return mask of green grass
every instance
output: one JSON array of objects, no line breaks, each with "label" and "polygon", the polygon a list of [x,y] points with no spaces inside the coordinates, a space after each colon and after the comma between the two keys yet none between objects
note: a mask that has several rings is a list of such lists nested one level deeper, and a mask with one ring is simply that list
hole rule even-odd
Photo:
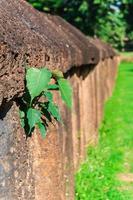
[{"label": "green grass", "polygon": [[99,142],[96,147],[88,147],[88,153],[87,158],[84,164],[80,168],[76,174],[75,178],[76,180],[76,190],[75,199],[78,200],[133,200],[133,182],[128,183],[120,180],[118,180],[118,173],[133,173],[133,63],[121,63],[119,70],[118,77],[116,82],[116,86],[112,97],[108,101],[105,106],[105,112],[103,121],[100,130]]}]

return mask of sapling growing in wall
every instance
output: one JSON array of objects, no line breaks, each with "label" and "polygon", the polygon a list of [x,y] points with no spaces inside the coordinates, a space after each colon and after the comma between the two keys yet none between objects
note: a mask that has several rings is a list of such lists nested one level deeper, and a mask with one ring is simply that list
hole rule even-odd
[{"label": "sapling growing in wall", "polygon": [[27,136],[30,136],[36,126],[38,127],[43,138],[46,136],[47,126],[48,128],[48,123],[50,122],[54,119],[60,122],[61,122],[61,117],[59,107],[55,103],[53,100],[53,92],[54,90],[58,90],[63,101],[64,101],[68,108],[72,108],[72,89],[69,82],[64,77],[62,72],[57,70],[50,71],[50,70],[46,68],[42,68],[38,69],[38,68],[31,67],[26,69],[26,75],[25,79],[26,85],[25,92],[21,100],[20,110],[20,114],[21,124],[22,126],[25,130]]}]

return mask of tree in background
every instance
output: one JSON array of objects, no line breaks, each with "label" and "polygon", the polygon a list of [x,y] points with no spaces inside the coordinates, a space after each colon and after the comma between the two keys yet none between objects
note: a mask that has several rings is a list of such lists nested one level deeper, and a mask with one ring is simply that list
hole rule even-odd
[{"label": "tree in background", "polygon": [[124,43],[126,31],[126,25],[123,13],[121,11],[119,5],[117,1],[102,1],[101,5],[100,3],[99,6],[98,12],[98,17],[95,30],[95,34],[100,38],[105,41],[111,44],[112,44],[112,46],[120,50],[124,48]]},{"label": "tree in background", "polygon": [[[95,36],[99,37],[106,42],[109,42],[114,47],[120,50],[124,48],[124,43],[126,36],[126,32],[128,37],[132,38],[133,36],[132,29],[133,31],[133,24],[131,19],[133,15],[131,14],[133,10],[133,0],[97,0],[26,0],[30,3],[36,8],[41,11],[42,11],[53,14],[59,15],[78,28],[87,35],[91,36]],[[129,24],[128,24],[130,21],[131,20],[130,26]],[[129,7],[132,5],[132,8]],[[130,34],[128,33],[131,32]]]},{"label": "tree in background", "polygon": [[126,48],[129,50],[133,50],[133,0],[132,0],[132,4],[131,2],[127,4],[121,4],[121,7],[120,8],[124,16],[124,17],[126,24]]}]

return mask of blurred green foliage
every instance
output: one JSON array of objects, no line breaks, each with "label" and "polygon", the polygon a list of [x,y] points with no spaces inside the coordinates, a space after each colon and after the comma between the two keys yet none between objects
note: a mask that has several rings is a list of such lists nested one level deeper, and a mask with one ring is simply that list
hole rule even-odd
[{"label": "blurred green foliage", "polygon": [[38,10],[54,14],[59,15],[66,19],[69,22],[81,30],[81,31],[90,36],[95,36],[99,37],[105,41],[110,43],[116,48],[121,49],[125,46],[124,45],[125,38],[133,39],[133,17],[132,19],[133,13],[133,0],[97,0],[26,0],[30,3]]},{"label": "blurred green foliage", "polygon": [[120,8],[122,10],[120,11],[124,13],[124,18],[126,22],[126,33],[129,38],[129,40],[132,40],[133,42],[133,0],[132,1],[132,3],[124,4],[122,4]]}]

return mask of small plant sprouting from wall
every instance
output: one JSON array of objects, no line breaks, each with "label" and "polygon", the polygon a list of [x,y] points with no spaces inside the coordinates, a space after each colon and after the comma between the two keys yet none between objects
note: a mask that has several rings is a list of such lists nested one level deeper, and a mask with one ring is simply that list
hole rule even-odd
[{"label": "small plant sprouting from wall", "polygon": [[69,82],[64,77],[62,72],[57,70],[55,70],[51,71],[46,68],[43,68],[39,69],[31,67],[31,68],[26,69],[26,79],[25,77],[26,87],[25,92],[23,96],[20,101],[20,114],[21,124],[24,129],[27,136],[31,136],[31,135],[33,131],[36,126],[38,127],[43,138],[46,136],[47,126],[48,128],[48,123],[53,121],[52,120],[54,119],[60,122],[62,121],[61,118],[59,109],[58,105],[55,104],[53,100],[53,92],[54,90],[58,90],[60,94],[62,99],[69,108],[73,107],[72,106],[72,89]]}]

